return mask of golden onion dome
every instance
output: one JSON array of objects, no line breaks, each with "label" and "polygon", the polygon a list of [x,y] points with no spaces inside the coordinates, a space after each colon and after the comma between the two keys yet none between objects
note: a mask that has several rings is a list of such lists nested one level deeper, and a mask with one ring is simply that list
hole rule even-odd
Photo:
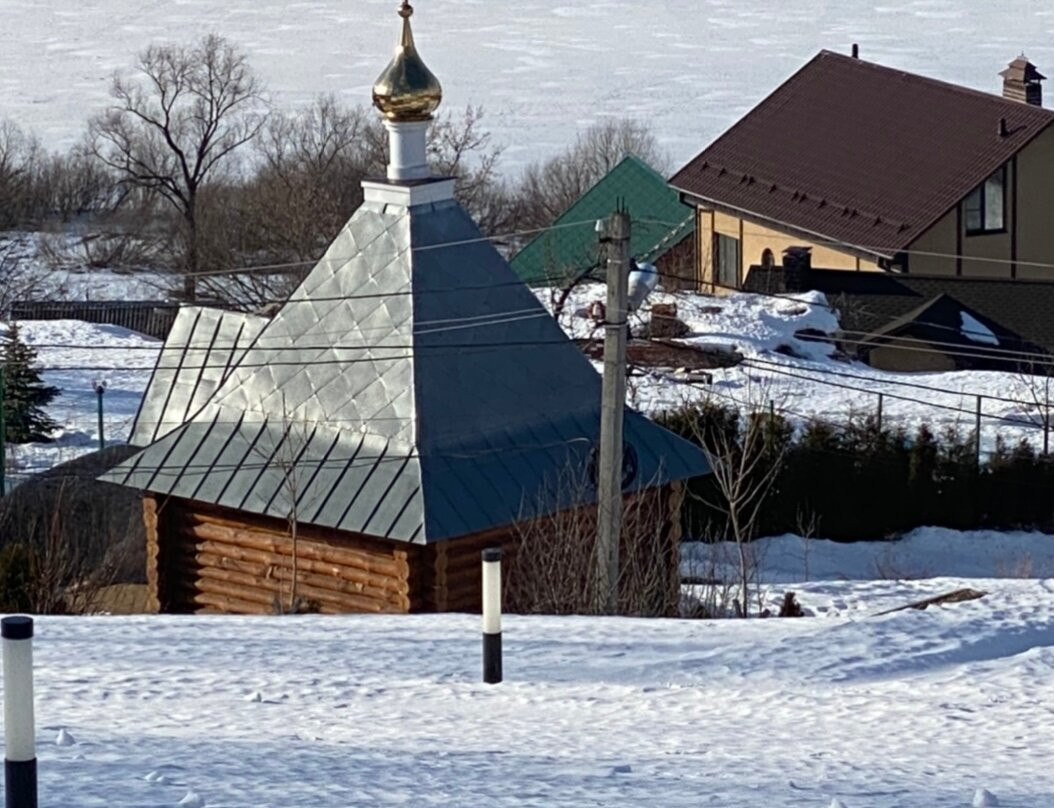
[{"label": "golden onion dome", "polygon": [[403,21],[401,38],[394,57],[375,82],[373,89],[373,103],[388,120],[404,122],[429,120],[440,104],[442,97],[442,89],[439,81],[426,66],[416,50],[410,23],[413,9],[408,1],[404,0],[398,12]]}]

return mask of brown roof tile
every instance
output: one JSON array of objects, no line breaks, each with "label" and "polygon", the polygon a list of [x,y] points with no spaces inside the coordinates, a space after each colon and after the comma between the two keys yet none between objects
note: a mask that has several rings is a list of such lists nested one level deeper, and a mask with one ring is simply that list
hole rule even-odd
[{"label": "brown roof tile", "polygon": [[[672,178],[671,183],[683,192],[870,253],[891,256],[906,247],[1054,120],[1053,111],[904,72],[827,51],[821,52]],[[1010,135],[999,135],[1000,119],[1005,117]]]}]

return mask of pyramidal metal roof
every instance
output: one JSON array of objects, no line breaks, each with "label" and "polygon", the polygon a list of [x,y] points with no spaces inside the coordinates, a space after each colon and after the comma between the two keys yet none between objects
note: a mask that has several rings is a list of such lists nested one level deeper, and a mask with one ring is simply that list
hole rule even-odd
[{"label": "pyramidal metal roof", "polygon": [[[596,500],[592,486],[560,486],[569,474],[587,477],[599,430],[601,383],[598,374],[457,203],[448,199],[410,207],[366,199],[307,278],[239,358],[205,404],[186,421],[104,476],[105,480],[150,491],[335,529],[418,543],[433,542],[507,525],[536,513]],[[700,450],[635,413],[627,412],[624,437],[639,462],[630,490],[707,473]],[[171,372],[171,352],[165,349],[155,379]],[[143,411],[157,408],[149,396]]]},{"label": "pyramidal metal roof", "polygon": [[561,284],[599,261],[598,243],[593,227],[575,223],[590,222],[609,215],[622,200],[632,213],[631,255],[654,263],[695,230],[695,210],[681,201],[679,192],[668,184],[665,178],[637,156],[628,154],[554,222],[555,227],[538,235],[513,257],[511,264],[519,277],[529,284]]}]

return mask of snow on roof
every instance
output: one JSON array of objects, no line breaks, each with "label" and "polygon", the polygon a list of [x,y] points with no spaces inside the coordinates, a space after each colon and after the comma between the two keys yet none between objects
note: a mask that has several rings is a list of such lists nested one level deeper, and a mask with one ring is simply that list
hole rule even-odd
[{"label": "snow on roof", "polygon": [[966,338],[976,342],[998,346],[1000,343],[993,331],[967,312],[964,310],[959,312],[961,320],[961,332]]}]

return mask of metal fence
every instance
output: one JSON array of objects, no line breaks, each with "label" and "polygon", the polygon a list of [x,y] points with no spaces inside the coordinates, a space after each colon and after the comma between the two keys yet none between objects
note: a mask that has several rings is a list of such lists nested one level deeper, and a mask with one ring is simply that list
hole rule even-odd
[{"label": "metal fence", "polygon": [[14,320],[54,320],[65,319],[118,326],[159,339],[166,339],[179,309],[179,304],[165,301],[16,301],[10,305],[9,317]]}]

